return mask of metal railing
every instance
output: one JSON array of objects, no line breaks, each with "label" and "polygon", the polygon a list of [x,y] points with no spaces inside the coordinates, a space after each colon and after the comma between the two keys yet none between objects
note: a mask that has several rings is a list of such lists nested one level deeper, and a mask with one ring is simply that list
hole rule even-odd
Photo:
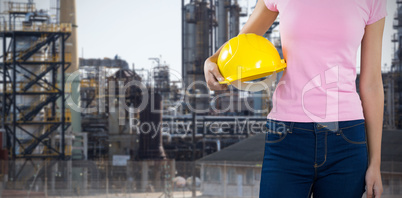
[{"label": "metal railing", "polygon": [[[221,198],[228,197],[258,197],[261,173],[261,163],[239,162],[218,161],[200,166],[190,161],[158,160],[130,161],[101,161],[60,161],[46,160],[46,162],[33,160],[25,165],[23,172],[36,174],[30,174],[29,178],[23,176],[14,178],[10,170],[14,168],[17,173],[24,162],[0,161],[1,172],[0,176],[8,174],[8,177],[0,178],[4,182],[3,197],[6,191],[10,196],[14,192],[24,192],[26,198],[35,193],[55,197],[67,196],[72,197],[135,197],[141,198],[164,197],[191,197],[191,177],[188,173],[195,165],[196,171],[196,196]],[[386,198],[401,197],[402,193],[402,174],[395,169],[381,172],[384,190],[382,197]],[[390,162],[392,167],[402,167],[401,162]]]},{"label": "metal railing", "polygon": [[33,12],[36,11],[36,5],[32,3],[31,4],[29,3],[15,2],[11,2],[11,1],[9,2],[4,2],[5,6],[6,7],[8,8],[7,12],[10,13],[16,12],[23,13]]},{"label": "metal railing", "polygon": [[26,32],[61,32],[70,33],[72,30],[72,24],[70,23],[50,24],[43,24],[39,25],[34,23],[29,25],[25,24],[20,24],[9,27],[11,26],[6,24],[8,23],[1,23],[0,26],[0,31],[3,32],[21,31]]}]

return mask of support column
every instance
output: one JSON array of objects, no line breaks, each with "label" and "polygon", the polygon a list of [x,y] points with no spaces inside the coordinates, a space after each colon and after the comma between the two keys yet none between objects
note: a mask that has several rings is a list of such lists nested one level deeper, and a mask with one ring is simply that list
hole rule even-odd
[{"label": "support column", "polygon": [[142,192],[145,192],[147,187],[148,181],[148,161],[142,161],[142,165],[141,178],[141,188]]}]

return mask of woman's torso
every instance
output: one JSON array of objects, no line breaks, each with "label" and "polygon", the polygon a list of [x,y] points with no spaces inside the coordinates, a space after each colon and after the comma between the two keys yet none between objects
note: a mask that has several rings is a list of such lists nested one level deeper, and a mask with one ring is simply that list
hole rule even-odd
[{"label": "woman's torso", "polygon": [[364,34],[365,26],[384,14],[384,9],[373,7],[375,2],[384,0],[293,0],[264,0],[269,9],[279,11],[280,22],[279,26],[283,53],[287,63],[287,68],[284,72],[273,94],[273,108],[267,118],[286,121],[313,122],[343,121],[347,120],[364,119],[361,101],[356,89],[356,68],[357,52]]}]

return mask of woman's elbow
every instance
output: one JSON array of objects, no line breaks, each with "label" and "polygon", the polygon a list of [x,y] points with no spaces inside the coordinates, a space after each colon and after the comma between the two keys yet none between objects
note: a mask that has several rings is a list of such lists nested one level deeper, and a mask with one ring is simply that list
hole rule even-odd
[{"label": "woman's elbow", "polygon": [[383,84],[382,80],[374,80],[372,81],[364,81],[360,82],[359,87],[360,96],[361,95],[368,95],[366,94],[373,96],[373,95],[378,96],[384,96],[384,91]]}]

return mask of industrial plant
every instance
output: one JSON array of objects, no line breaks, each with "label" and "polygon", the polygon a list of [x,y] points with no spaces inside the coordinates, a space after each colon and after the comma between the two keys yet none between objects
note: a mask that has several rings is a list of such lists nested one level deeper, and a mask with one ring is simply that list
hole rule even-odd
[{"label": "industrial plant", "polygon": [[[179,78],[172,77],[171,65],[165,61],[164,56],[148,57],[150,67],[138,66],[128,62],[116,52],[107,57],[78,57],[78,35],[80,19],[76,17],[77,0],[49,0],[49,8],[38,7],[40,0],[1,0],[0,11],[1,60],[0,65],[0,197],[84,197],[88,196],[117,197],[258,197],[264,139],[266,116],[272,108],[272,93],[275,87],[259,92],[247,92],[238,90],[230,86],[228,90],[211,92],[206,85],[204,74],[204,61],[229,39],[238,35],[244,21],[250,16],[256,2],[252,0],[181,0],[181,15],[181,71]],[[395,45],[391,68],[382,73],[385,93],[384,124],[384,141],[389,145],[382,150],[386,152],[383,159],[385,197],[402,196],[402,151],[397,141],[402,139],[402,1],[396,0],[398,7],[393,26],[396,32],[392,40]],[[264,36],[273,43],[282,57],[279,31],[280,15]],[[278,73],[277,80],[281,79],[282,73]],[[359,74],[355,82],[359,83]]]}]

